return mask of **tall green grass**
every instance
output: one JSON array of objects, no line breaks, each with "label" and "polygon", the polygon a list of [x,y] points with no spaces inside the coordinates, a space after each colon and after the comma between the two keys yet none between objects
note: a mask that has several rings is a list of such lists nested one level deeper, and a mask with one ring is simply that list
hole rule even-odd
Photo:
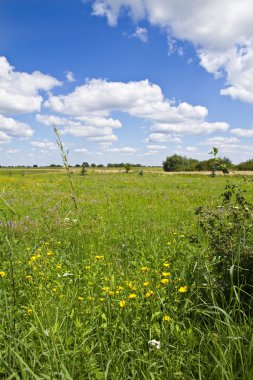
[{"label": "tall green grass", "polygon": [[[135,173],[91,173],[83,177],[76,174],[72,177],[78,211],[70,198],[69,185],[63,173],[47,174],[35,170],[24,176],[17,171],[10,176],[0,175],[1,194],[5,201],[1,203],[0,230],[1,251],[0,256],[0,311],[0,374],[7,379],[107,379],[117,380],[137,379],[238,379],[248,380],[253,378],[252,347],[252,313],[242,308],[236,287],[232,288],[232,301],[230,306],[215,285],[209,247],[206,237],[200,230],[195,210],[198,206],[217,207],[226,182],[223,177],[212,178],[201,176],[164,176],[158,173],[145,173],[142,177]],[[151,344],[152,339],[160,343],[160,348]],[[237,183],[240,179],[234,178],[232,182]]]}]

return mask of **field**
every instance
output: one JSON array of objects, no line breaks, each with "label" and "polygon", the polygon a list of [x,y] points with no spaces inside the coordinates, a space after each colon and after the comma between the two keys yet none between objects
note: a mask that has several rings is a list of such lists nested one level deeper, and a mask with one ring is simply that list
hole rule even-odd
[{"label": "field", "polygon": [[[0,172],[0,241],[1,245],[0,260],[0,378],[7,379],[140,380],[239,379],[246,380],[253,379],[253,340],[251,287],[247,289],[247,308],[243,303],[240,284],[233,281],[233,265],[240,266],[234,257],[248,247],[252,250],[252,227],[239,217],[247,218],[252,197],[252,179],[231,178],[229,188],[238,193],[238,205],[233,204],[233,212],[244,227],[244,238],[236,232],[234,239],[231,219],[213,226],[207,212],[196,215],[195,210],[202,206],[204,210],[224,210],[220,207],[227,180],[224,176],[212,177],[200,175],[165,175],[161,172],[124,172],[90,171],[82,177],[76,170],[72,176],[74,194],[63,170],[2,170]],[[233,251],[233,257],[221,256],[228,241],[227,252]],[[215,261],[219,257],[225,276]],[[215,239],[219,239],[220,249],[215,246]],[[224,282],[228,273],[231,283]],[[201,219],[205,225],[201,227]]]}]

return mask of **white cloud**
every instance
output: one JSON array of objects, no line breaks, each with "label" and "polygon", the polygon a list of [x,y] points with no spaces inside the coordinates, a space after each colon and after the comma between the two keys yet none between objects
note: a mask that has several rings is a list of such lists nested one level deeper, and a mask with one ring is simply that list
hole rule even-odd
[{"label": "white cloud", "polygon": [[[176,106],[174,100],[169,100],[164,97],[159,86],[151,83],[147,80],[126,83],[120,82],[110,82],[100,79],[91,79],[83,85],[78,87],[71,93],[67,95],[51,96],[45,104],[46,107],[56,112],[62,113],[81,121],[90,122],[90,125],[82,125],[77,122],[68,122],[65,128],[66,132],[78,137],[92,137],[108,135],[112,133],[112,128],[118,128],[122,126],[120,122],[109,117],[113,111],[118,111],[125,112],[132,116],[146,120],[153,124],[152,131],[165,135],[170,132],[174,134],[201,134],[210,133],[214,131],[226,131],[230,126],[226,123],[210,123],[205,120],[208,114],[208,110],[204,107],[200,106],[193,106],[185,102],[183,102]],[[161,141],[181,141],[170,135],[164,137]],[[154,135],[149,141],[158,141],[160,140],[154,140]],[[99,131],[95,129],[99,127]]]},{"label": "white cloud", "polygon": [[217,136],[217,137],[210,138],[206,140],[205,141],[200,143],[202,145],[208,145],[213,146],[227,144],[232,144],[240,142],[241,141],[237,138],[233,137],[221,137]]},{"label": "white cloud", "polygon": [[130,147],[120,147],[122,148],[118,148],[108,149],[108,152],[113,152],[125,154],[133,154],[137,152],[137,149]]},{"label": "white cloud", "polygon": [[11,137],[4,132],[3,133],[0,129],[0,143],[5,143],[11,141]]},{"label": "white cloud", "polygon": [[73,72],[69,71],[66,72],[66,77],[69,82],[75,82],[75,80]]},{"label": "white cloud", "polygon": [[29,137],[33,135],[33,131],[29,125],[25,123],[12,119],[14,118],[9,118],[2,115],[0,115],[0,131],[4,132],[11,140],[11,136],[20,137]]},{"label": "white cloud", "polygon": [[143,42],[145,43],[148,42],[148,32],[146,28],[138,27],[137,25],[135,32],[132,36],[133,37],[135,37],[139,39]]},{"label": "white cloud", "polygon": [[74,150],[75,152],[80,153],[86,153],[89,151],[87,149],[83,148],[78,148]]},{"label": "white cloud", "polygon": [[46,140],[42,141],[31,141],[30,143],[33,147],[45,149],[50,150],[56,150],[58,149],[57,144],[50,142]]},{"label": "white cloud", "polygon": [[16,154],[20,152],[20,150],[18,149],[10,149],[5,152],[8,154]]},{"label": "white cloud", "polygon": [[241,137],[253,137],[253,129],[245,129],[237,128],[235,129],[231,129],[231,133]]},{"label": "white cloud", "polygon": [[174,136],[170,134],[162,133],[153,133],[149,136],[148,141],[151,142],[168,142],[181,143],[182,141],[180,137]]},{"label": "white cloud", "polygon": [[166,146],[162,145],[147,145],[147,148],[153,150],[162,150],[168,148]]},{"label": "white cloud", "polygon": [[93,14],[99,16],[107,16],[109,25],[115,26],[120,15],[124,9],[135,21],[146,19],[152,24],[162,28],[167,32],[168,38],[169,51],[173,52],[177,50],[175,46],[175,39],[188,40],[196,46],[201,64],[205,69],[216,76],[225,75],[227,87],[221,91],[221,95],[228,95],[235,99],[253,103],[253,22],[253,11],[252,0],[214,0],[210,1],[196,0],[189,1],[185,0],[103,0],[93,0]]},{"label": "white cloud", "polygon": [[192,146],[189,146],[184,149],[188,152],[196,152],[197,148]]},{"label": "white cloud", "polygon": [[18,72],[10,65],[5,57],[0,57],[0,113],[7,115],[12,114],[19,114],[40,111],[41,105],[43,99],[39,92],[42,90],[49,90],[61,84],[58,80],[51,76],[43,74],[37,70],[31,74],[23,72]]}]

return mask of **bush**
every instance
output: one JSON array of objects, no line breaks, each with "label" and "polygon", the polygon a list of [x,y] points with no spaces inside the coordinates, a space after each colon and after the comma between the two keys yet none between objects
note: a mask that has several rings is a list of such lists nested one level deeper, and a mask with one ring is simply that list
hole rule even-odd
[{"label": "bush", "polygon": [[253,284],[253,276],[252,272],[253,264],[253,205],[247,201],[245,189],[228,182],[222,197],[222,204],[218,208],[212,209],[199,207],[195,212],[199,217],[199,224],[207,239],[210,248],[209,255],[209,259],[213,269],[214,286],[223,292],[227,301],[231,301],[233,290],[237,289],[240,293],[242,299],[245,305],[252,298],[248,296],[252,292]]}]

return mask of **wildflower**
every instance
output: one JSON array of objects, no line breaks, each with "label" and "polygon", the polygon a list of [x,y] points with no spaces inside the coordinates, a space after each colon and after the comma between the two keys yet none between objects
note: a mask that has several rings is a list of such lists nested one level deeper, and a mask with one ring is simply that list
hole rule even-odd
[{"label": "wildflower", "polygon": [[146,298],[149,298],[154,295],[154,292],[152,291],[148,291],[145,295]]},{"label": "wildflower", "polygon": [[150,344],[152,346],[156,347],[156,349],[160,349],[161,348],[161,344],[160,341],[158,341],[154,339],[148,342],[148,344]]},{"label": "wildflower", "polygon": [[84,297],[79,296],[78,299],[79,301],[83,301]]},{"label": "wildflower", "polygon": [[4,278],[2,277],[6,276],[6,272],[2,271],[0,271],[0,278]]},{"label": "wildflower", "polygon": [[169,280],[165,278],[164,277],[161,281],[162,285],[163,283],[164,285],[169,283]]},{"label": "wildflower", "polygon": [[104,257],[102,254],[101,256],[97,255],[96,254],[95,259],[98,261],[104,259]]},{"label": "wildflower", "polygon": [[150,283],[147,281],[148,282],[144,282],[143,285],[145,287],[149,286]]},{"label": "wildflower", "polygon": [[33,311],[30,307],[29,309],[28,307],[27,312],[30,316],[31,315]]},{"label": "wildflower", "polygon": [[168,322],[172,319],[167,315],[164,315],[162,319],[165,323],[165,321]]},{"label": "wildflower", "polygon": [[163,265],[166,269],[167,268],[171,265],[168,263],[163,263]]},{"label": "wildflower", "polygon": [[125,300],[121,300],[119,303],[119,305],[122,309],[123,308],[126,306],[126,301]]},{"label": "wildflower", "polygon": [[101,289],[105,292],[109,292],[110,290],[111,289],[107,286],[106,286]]},{"label": "wildflower", "polygon": [[148,271],[148,267],[145,266],[140,268],[142,272],[147,272]]},{"label": "wildflower", "polygon": [[105,299],[103,298],[99,298],[99,301],[103,302]]},{"label": "wildflower", "polygon": [[52,287],[52,292],[57,292],[57,288],[55,286],[53,289]]},{"label": "wildflower", "polygon": [[188,287],[186,286],[182,286],[177,290],[181,293],[184,293],[188,291]]},{"label": "wildflower", "polygon": [[56,269],[61,269],[62,267],[62,266],[58,264],[57,266],[56,264]]},{"label": "wildflower", "polygon": [[87,297],[89,301],[93,301],[94,299],[94,297],[90,296]]},{"label": "wildflower", "polygon": [[135,293],[131,293],[131,295],[130,293],[128,297],[129,299],[133,299],[137,298],[137,295]]},{"label": "wildflower", "polygon": [[51,256],[53,254],[52,251],[48,251],[46,254],[49,256]]},{"label": "wildflower", "polygon": [[84,268],[87,270],[91,269],[91,266],[85,266]]},{"label": "wildflower", "polygon": [[27,275],[26,278],[26,279],[31,280],[33,277],[31,275]]},{"label": "wildflower", "polygon": [[165,277],[166,277],[170,276],[170,272],[162,272],[162,276]]},{"label": "wildflower", "polygon": [[73,274],[68,272],[65,273],[61,276],[64,277],[73,276]]}]

